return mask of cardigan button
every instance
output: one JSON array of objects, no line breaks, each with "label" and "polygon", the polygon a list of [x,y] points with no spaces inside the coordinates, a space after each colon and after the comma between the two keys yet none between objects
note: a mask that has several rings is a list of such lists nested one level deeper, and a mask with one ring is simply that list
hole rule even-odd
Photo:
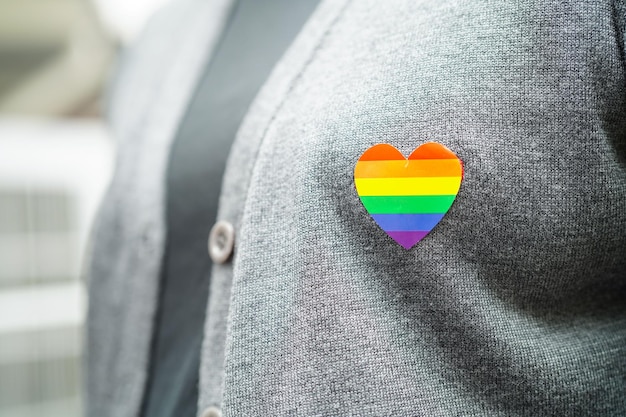
[{"label": "cardigan button", "polygon": [[221,264],[225,263],[230,257],[233,251],[234,247],[235,233],[234,228],[231,223],[222,220],[217,222],[212,228],[209,235],[208,246],[208,252],[214,263]]},{"label": "cardigan button", "polygon": [[222,417],[222,413],[221,412],[218,408],[214,407],[208,407],[202,412],[201,417]]}]

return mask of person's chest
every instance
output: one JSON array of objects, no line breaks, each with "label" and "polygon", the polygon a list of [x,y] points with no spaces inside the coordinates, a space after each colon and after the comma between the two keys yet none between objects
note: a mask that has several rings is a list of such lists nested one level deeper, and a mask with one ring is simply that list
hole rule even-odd
[{"label": "person's chest", "polygon": [[[607,392],[602,401],[615,411],[620,405],[611,393],[622,387],[623,317],[626,180],[624,170],[624,63],[608,6],[582,3],[576,5],[527,3],[516,5],[397,1],[393,2],[325,2],[271,77],[245,118],[227,165],[218,217],[234,226],[235,249],[232,261],[213,268],[216,289],[210,299],[220,312],[205,334],[206,346],[224,346],[223,356],[211,363],[211,347],[203,351],[200,404],[223,403],[223,409],[232,415],[296,413],[331,415],[338,409],[360,415],[423,413],[438,414],[566,414],[600,409],[585,399],[597,392]],[[376,143],[389,143],[406,155],[428,140],[444,144],[464,162],[464,176],[454,204],[430,234],[410,250],[403,249],[380,228],[365,209],[354,186],[354,168],[361,154]]]}]

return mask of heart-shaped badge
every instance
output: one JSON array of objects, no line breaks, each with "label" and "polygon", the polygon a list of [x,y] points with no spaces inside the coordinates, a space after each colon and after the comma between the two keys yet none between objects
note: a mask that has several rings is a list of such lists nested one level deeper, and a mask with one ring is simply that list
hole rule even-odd
[{"label": "heart-shaped badge", "polygon": [[440,143],[428,142],[415,149],[407,159],[398,149],[388,144],[376,144],[362,154],[356,165],[354,175],[356,190],[364,206],[377,224],[392,238],[405,249],[409,249],[426,236],[441,220],[450,208],[458,193],[463,176],[463,166],[461,160],[450,150]]}]

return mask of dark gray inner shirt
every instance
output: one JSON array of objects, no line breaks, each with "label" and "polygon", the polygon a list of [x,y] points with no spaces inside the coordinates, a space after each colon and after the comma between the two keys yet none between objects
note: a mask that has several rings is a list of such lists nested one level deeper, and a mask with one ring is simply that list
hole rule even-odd
[{"label": "dark gray inner shirt", "polygon": [[207,254],[207,236],[216,216],[222,178],[228,153],[239,126],[252,100],[276,63],[317,4],[319,0],[239,0],[234,7],[226,27],[210,61],[205,70],[177,134],[171,151],[167,179],[167,197],[166,218],[168,231],[167,244],[163,262],[158,313],[153,338],[149,376],[146,388],[142,414],[149,417],[170,416],[197,416],[199,361],[210,281],[211,261]]}]

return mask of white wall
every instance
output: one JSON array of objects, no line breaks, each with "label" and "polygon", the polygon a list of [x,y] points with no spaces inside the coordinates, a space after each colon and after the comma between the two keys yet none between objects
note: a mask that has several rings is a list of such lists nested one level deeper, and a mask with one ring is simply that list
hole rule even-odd
[{"label": "white wall", "polygon": [[84,261],[84,252],[92,219],[111,172],[113,149],[106,130],[99,122],[17,120],[0,119],[0,416],[25,417],[45,415],[49,417],[77,417],[82,415],[81,398],[82,332],[86,309],[85,289],[80,276]]}]

